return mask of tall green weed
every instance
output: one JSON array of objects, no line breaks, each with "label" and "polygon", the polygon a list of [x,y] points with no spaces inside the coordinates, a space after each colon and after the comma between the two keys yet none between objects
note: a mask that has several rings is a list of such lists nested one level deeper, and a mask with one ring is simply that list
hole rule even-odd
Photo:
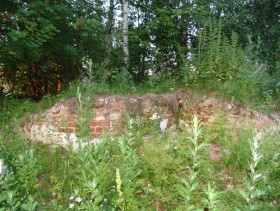
[{"label": "tall green weed", "polygon": [[231,37],[226,37],[222,32],[222,20],[217,23],[210,22],[209,26],[198,33],[198,41],[197,48],[194,50],[193,57],[190,61],[186,61],[188,67],[185,71],[184,76],[186,84],[192,87],[209,91],[219,91],[220,95],[226,96],[228,99],[233,97],[237,100],[248,106],[263,109],[275,109],[279,103],[278,94],[278,81],[276,82],[275,77],[269,74],[266,69],[265,64],[260,64],[257,56],[258,44],[254,44],[249,40],[249,45],[245,48],[240,48],[238,41],[238,35],[232,31]]}]

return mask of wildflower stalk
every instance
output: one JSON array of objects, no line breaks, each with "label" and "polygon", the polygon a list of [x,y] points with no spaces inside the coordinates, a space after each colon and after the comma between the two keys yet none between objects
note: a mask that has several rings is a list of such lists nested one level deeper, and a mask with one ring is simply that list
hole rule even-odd
[{"label": "wildflower stalk", "polygon": [[202,132],[201,126],[199,121],[198,116],[195,115],[193,118],[193,123],[192,132],[193,136],[190,138],[188,139],[191,141],[192,145],[191,149],[190,147],[190,151],[192,158],[192,162],[193,164],[192,169],[195,170],[195,169],[199,164],[200,166],[200,157],[199,152],[204,149],[207,145],[204,143],[199,143],[199,139]]},{"label": "wildflower stalk", "polygon": [[265,192],[257,188],[257,184],[261,178],[262,174],[257,172],[257,167],[262,157],[262,156],[258,151],[260,145],[259,141],[261,137],[261,133],[260,133],[255,136],[255,137],[250,143],[250,145],[252,161],[249,167],[250,167],[250,182],[246,184],[245,190],[240,190],[240,192],[241,196],[245,199],[246,203],[246,210],[259,210],[257,202],[257,198],[258,198],[266,193]]},{"label": "wildflower stalk", "polygon": [[207,196],[207,198],[203,199],[204,204],[205,202],[205,208],[206,206],[209,210],[213,211],[217,210],[217,211],[221,209],[218,209],[218,203],[220,202],[219,198],[221,193],[216,191],[215,189],[211,187],[210,183],[208,183],[207,190],[206,188],[205,192]]},{"label": "wildflower stalk", "polygon": [[[102,180],[99,173],[104,166],[105,158],[106,155],[100,155],[100,149],[98,144],[94,144],[80,147],[76,158],[76,162],[78,162],[79,166],[83,166],[83,168],[78,168],[75,172],[76,177],[79,183],[75,184],[73,188],[74,192],[71,196],[71,200],[69,204],[69,208],[74,208],[78,205],[79,209],[88,210],[100,210],[100,203],[103,198],[100,188],[100,181]],[[73,201],[74,197],[76,199]]]},{"label": "wildflower stalk", "polygon": [[89,140],[92,136],[92,135],[89,128],[90,122],[94,114],[94,110],[93,112],[89,112],[88,109],[91,108],[92,103],[90,98],[88,94],[87,98],[82,97],[82,95],[80,91],[80,87],[78,87],[77,90],[77,96],[79,104],[78,107],[78,119],[77,124],[78,132],[76,133],[79,138],[84,138]]},{"label": "wildflower stalk", "polygon": [[83,107],[83,103],[81,94],[80,89],[80,87],[78,87],[77,90],[77,95],[79,103],[79,110],[81,111]]},{"label": "wildflower stalk", "polygon": [[[87,74],[89,78],[89,81],[88,86],[90,86],[92,85],[94,78],[94,72],[93,70],[94,66],[92,60],[93,59],[88,59],[86,62],[87,69],[85,70],[87,70]],[[89,88],[91,87],[87,87]]]},{"label": "wildflower stalk", "polygon": [[[135,137],[132,131],[134,126],[135,121],[132,119],[128,119],[128,127],[125,133],[125,137],[118,137],[117,140],[118,144],[121,154],[123,160],[121,165],[117,166],[120,168],[116,168],[116,174],[117,190],[119,198],[118,203],[121,209],[129,207],[130,209],[137,208],[138,201],[135,197],[137,191],[141,189],[142,182],[140,177],[141,173],[141,170],[139,170],[139,166],[140,160],[138,153],[137,155]],[[122,175],[119,173],[122,172]]]},{"label": "wildflower stalk", "polygon": [[187,139],[190,140],[191,144],[190,151],[192,161],[192,165],[190,167],[189,165],[185,168],[188,170],[188,174],[187,178],[183,179],[182,183],[179,187],[179,192],[182,198],[184,199],[185,203],[185,209],[188,210],[193,210],[195,206],[191,205],[191,200],[193,192],[197,189],[198,185],[197,181],[199,176],[198,175],[199,171],[197,170],[199,165],[201,164],[199,152],[202,150],[206,147],[206,143],[199,143],[199,139],[202,132],[198,116],[195,115],[193,118],[192,135],[193,136]]},{"label": "wildflower stalk", "polygon": [[[116,170],[116,178],[117,190],[119,198],[118,201],[119,206],[121,210],[124,210],[124,206],[123,201],[124,201],[123,196],[122,198],[123,192],[121,190],[122,181],[121,180],[120,171],[117,167]],[[122,203],[122,207],[121,205]]]}]

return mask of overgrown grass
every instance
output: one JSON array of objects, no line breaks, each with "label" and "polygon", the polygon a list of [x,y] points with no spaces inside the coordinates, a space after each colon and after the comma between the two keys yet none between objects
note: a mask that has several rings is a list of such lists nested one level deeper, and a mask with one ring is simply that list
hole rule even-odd
[{"label": "overgrown grass", "polygon": [[276,65],[273,75],[267,72],[266,64],[260,62],[257,51],[259,43],[255,44],[251,41],[250,37],[248,37],[248,46],[245,48],[240,48],[238,40],[238,35],[234,31],[230,37],[226,37],[222,32],[222,22],[221,20],[215,24],[210,21],[209,27],[199,31],[198,34],[198,43],[196,48],[192,49],[193,57],[190,59],[182,58],[184,63],[180,69],[181,79],[182,77],[189,88],[207,93],[217,91],[219,95],[230,99],[234,98],[236,101],[240,102],[248,107],[260,109],[264,111],[270,111],[280,108],[279,93],[279,80],[280,66]]},{"label": "overgrown grass", "polygon": [[[280,186],[279,182],[280,172],[279,159],[280,143],[279,134],[275,137],[269,136],[255,139],[252,130],[244,130],[237,134],[225,119],[218,119],[207,128],[202,128],[197,117],[195,117],[191,129],[187,131],[179,128],[170,128],[164,134],[159,130],[157,121],[142,119],[138,121],[132,119],[128,120],[124,135],[113,138],[104,138],[104,143],[82,146],[76,152],[68,152],[62,149],[16,139],[7,142],[2,135],[0,154],[1,163],[0,188],[0,207],[10,210],[34,210],[38,209],[61,210],[73,209],[96,210],[156,210],[156,206],[162,206],[167,210],[195,210],[199,209],[222,210],[280,210],[279,199]],[[211,161],[209,151],[209,145],[214,143],[220,145],[221,161]]]},{"label": "overgrown grass", "polygon": [[[217,48],[218,52],[205,50],[206,54],[205,61],[201,61],[203,73],[196,73],[189,68],[184,70],[185,80],[153,76],[144,84],[136,86],[128,74],[115,75],[111,84],[98,82],[94,76],[90,61],[85,75],[70,84],[68,89],[56,96],[44,98],[41,102],[35,103],[28,100],[16,100],[5,96],[0,114],[0,210],[125,210],[159,210],[161,206],[168,210],[280,210],[280,154],[280,137],[279,132],[272,136],[267,135],[258,140],[252,128],[245,128],[238,130],[224,118],[218,118],[206,128],[201,127],[198,117],[194,117],[191,129],[187,124],[170,128],[162,134],[157,120],[141,119],[128,119],[124,134],[109,138],[105,136],[102,144],[83,145],[76,151],[62,149],[23,140],[21,132],[16,129],[21,116],[42,111],[60,100],[78,96],[80,104],[79,109],[81,131],[79,136],[89,138],[85,120],[87,115],[87,97],[96,94],[142,94],[150,92],[158,93],[184,87],[191,88],[195,91],[211,92],[216,91],[222,96],[265,110],[269,108],[277,108],[277,100],[274,96],[279,92],[271,86],[271,80],[265,72],[256,72],[253,65],[246,63],[235,73],[232,68],[244,61],[237,53],[236,38],[234,36],[231,45],[224,39],[224,46]],[[213,144],[219,147],[220,160],[211,159],[210,148]],[[215,71],[209,72],[205,67],[213,60],[211,66]],[[221,60],[217,59],[226,48],[230,48]],[[225,62],[232,55],[237,57]],[[205,47],[214,46],[210,39],[210,45]],[[222,71],[226,67],[229,73]]]}]

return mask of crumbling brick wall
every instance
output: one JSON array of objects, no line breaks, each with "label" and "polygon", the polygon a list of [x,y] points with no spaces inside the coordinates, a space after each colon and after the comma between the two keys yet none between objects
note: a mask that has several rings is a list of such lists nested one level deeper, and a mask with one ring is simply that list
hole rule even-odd
[{"label": "crumbling brick wall", "polygon": [[[83,114],[88,114],[90,121],[88,126],[93,138],[99,137],[103,131],[114,134],[117,131],[121,131],[125,119],[132,115],[149,118],[156,114],[157,117],[163,119],[168,119],[169,124],[175,123],[182,98],[182,96],[187,96],[189,92],[173,92],[166,94],[150,94],[142,96],[123,96],[119,95],[105,96],[95,96],[92,100],[92,106],[84,108]],[[29,139],[40,140],[44,142],[48,142],[52,140],[57,141],[62,141],[59,139],[65,139],[67,134],[71,134],[72,140],[76,139],[76,137],[72,135],[80,131],[79,130],[78,125],[79,121],[83,121],[79,115],[79,103],[77,98],[74,98],[62,101],[56,104],[51,108],[47,110],[42,114],[36,114],[31,116],[29,121],[24,126],[24,130],[27,134]]]},{"label": "crumbling brick wall", "polygon": [[[70,142],[77,147],[77,138],[76,134],[80,132],[78,125],[85,127],[89,132],[92,139],[100,137],[103,131],[113,135],[117,132],[121,132],[125,121],[129,117],[137,115],[140,117],[151,118],[156,118],[168,120],[168,125],[178,123],[178,113],[181,107],[182,115],[180,118],[186,121],[191,121],[193,114],[198,115],[201,122],[204,126],[212,123],[218,115],[223,114],[229,121],[234,122],[241,129],[244,124],[249,125],[254,125],[258,128],[262,128],[275,127],[276,123],[266,115],[260,112],[248,109],[238,104],[219,99],[215,96],[204,96],[187,91],[176,91],[165,94],[149,94],[142,96],[124,96],[120,95],[100,96],[93,96],[81,110],[78,99],[74,98],[62,101],[56,104],[51,108],[40,114],[31,115],[29,121],[25,121],[23,128],[27,135],[28,139],[40,141],[44,143],[53,143],[65,147]],[[88,119],[87,124],[83,124],[84,118]]]}]

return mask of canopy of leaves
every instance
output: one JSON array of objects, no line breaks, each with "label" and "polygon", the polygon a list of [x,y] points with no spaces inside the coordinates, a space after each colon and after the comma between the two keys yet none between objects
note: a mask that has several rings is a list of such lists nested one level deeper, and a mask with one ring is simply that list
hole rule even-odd
[{"label": "canopy of leaves", "polygon": [[[15,95],[39,99],[46,94],[55,94],[64,86],[79,75],[85,57],[92,59],[97,76],[103,75],[102,68],[106,55],[109,62],[106,66],[106,80],[112,81],[124,66],[123,62],[122,41],[122,23],[121,19],[122,1],[114,0],[113,16],[109,8],[109,1],[101,0],[63,0],[59,1],[51,0],[40,1],[34,0],[2,0],[0,7],[0,18],[1,22],[0,35],[0,72],[4,72],[5,80],[12,84]],[[203,61],[206,67],[209,61],[194,60],[202,53],[202,46],[210,61],[215,57],[218,61],[212,61],[210,65],[219,66],[219,61],[225,61],[231,54],[225,54],[219,49],[214,49],[228,44],[245,51],[249,45],[253,54],[249,59],[258,60],[258,64],[263,64],[268,72],[273,75],[277,74],[279,67],[280,44],[279,11],[280,6],[277,0],[236,1],[222,0],[201,1],[163,0],[154,1],[150,0],[129,1],[129,72],[137,84],[146,81],[150,73],[166,76],[179,77],[186,76],[184,67],[202,66]],[[233,73],[227,73],[231,67],[225,67],[224,72],[219,72],[217,78],[228,78]],[[107,41],[110,37],[108,33],[111,33],[112,45],[110,52],[106,52],[108,45]],[[206,42],[202,43],[200,39],[203,31],[207,33]],[[113,25],[112,31],[107,29],[109,25]],[[187,76],[192,74],[189,68]],[[197,61],[202,62],[198,66]]]}]

